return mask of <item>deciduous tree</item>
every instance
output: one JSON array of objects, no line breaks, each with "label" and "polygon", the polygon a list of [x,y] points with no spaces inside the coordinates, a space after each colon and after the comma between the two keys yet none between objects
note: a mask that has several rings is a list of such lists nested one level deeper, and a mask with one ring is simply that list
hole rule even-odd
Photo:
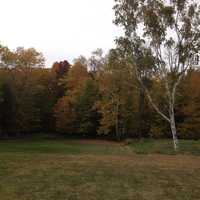
[{"label": "deciduous tree", "polygon": [[[200,11],[199,6],[200,5],[191,0],[173,0],[169,1],[159,0],[115,0],[116,3],[114,7],[116,17],[115,24],[123,26],[125,33],[125,37],[134,48],[137,45],[138,41],[142,44],[143,48],[151,49],[153,57],[155,58],[154,72],[154,77],[158,79],[164,83],[168,108],[168,114],[164,113],[156,104],[151,95],[147,87],[143,83],[143,81],[139,75],[140,66],[135,61],[135,56],[137,56],[137,52],[133,51],[129,55],[131,65],[134,67],[137,77],[145,91],[150,102],[158,114],[160,114],[170,125],[174,143],[174,149],[177,150],[178,146],[175,119],[175,109],[174,111],[175,104],[177,87],[178,87],[183,77],[187,70],[192,64],[192,58],[200,49],[200,22],[199,17]],[[135,49],[129,49],[129,52]]]}]

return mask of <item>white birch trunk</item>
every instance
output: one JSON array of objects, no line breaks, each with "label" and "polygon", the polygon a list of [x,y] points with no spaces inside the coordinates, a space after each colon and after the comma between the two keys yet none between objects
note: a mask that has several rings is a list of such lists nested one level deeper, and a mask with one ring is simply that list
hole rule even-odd
[{"label": "white birch trunk", "polygon": [[171,131],[173,139],[173,143],[174,149],[176,152],[178,149],[178,142],[176,126],[175,120],[175,116],[174,109],[175,99],[176,89],[179,84],[181,80],[182,76],[179,76],[179,77],[174,85],[172,92],[170,92],[169,86],[167,80],[165,80],[165,85],[168,98],[169,106],[169,117],[164,114],[158,107],[154,102],[148,90],[144,85],[142,81],[138,75],[137,77],[145,92],[150,103],[156,112],[164,119],[170,124]]},{"label": "white birch trunk", "polygon": [[170,125],[173,138],[173,140],[174,150],[177,151],[178,149],[178,140],[177,136],[176,125],[175,121],[174,112],[170,117]]}]

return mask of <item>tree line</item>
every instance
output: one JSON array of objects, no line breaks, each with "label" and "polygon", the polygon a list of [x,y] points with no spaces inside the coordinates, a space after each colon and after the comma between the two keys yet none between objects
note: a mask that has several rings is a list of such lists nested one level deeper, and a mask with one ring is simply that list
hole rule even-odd
[{"label": "tree line", "polygon": [[[120,49],[113,49],[106,55],[99,49],[93,53],[91,57],[87,59],[81,56],[75,60],[72,66],[67,61],[59,62],[55,62],[51,68],[44,68],[44,56],[32,48],[30,49],[18,48],[13,52],[6,47],[1,46],[0,91],[0,136],[4,137],[26,135],[38,133],[60,133],[64,135],[74,135],[88,137],[95,137],[102,135],[118,140],[129,138],[141,138],[145,137],[164,138],[170,137],[171,133],[167,123],[156,113],[149,102],[145,92],[128,62],[121,54]],[[200,136],[200,108],[200,71],[196,69],[190,68],[184,76],[182,81],[178,89],[178,97],[176,103],[175,115],[177,120],[178,138],[187,138],[198,139]],[[157,78],[148,78],[148,75],[145,79],[145,83],[153,97],[154,100],[159,107],[167,110],[165,106],[165,94],[162,83]]]}]

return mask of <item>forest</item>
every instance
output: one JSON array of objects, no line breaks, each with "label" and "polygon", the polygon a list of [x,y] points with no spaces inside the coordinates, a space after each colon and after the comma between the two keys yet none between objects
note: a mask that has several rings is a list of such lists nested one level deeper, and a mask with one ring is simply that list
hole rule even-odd
[{"label": "forest", "polygon": [[[171,137],[170,128],[166,122],[156,113],[148,101],[144,91],[125,59],[120,57],[120,52],[113,48],[105,57],[101,49],[96,50],[88,60],[82,56],[74,60],[74,64],[71,64],[67,61],[55,62],[51,68],[45,67],[43,55],[32,48],[31,49],[17,48],[14,52],[5,47],[1,46],[1,60],[0,77],[1,85],[0,89],[1,93],[0,110],[0,135],[2,138],[13,137],[36,134],[55,133],[93,138],[100,136],[105,136],[112,139],[121,140],[127,138],[167,138]],[[178,137],[184,139],[200,139],[200,70],[191,67],[184,76],[177,92],[177,99],[175,107],[175,114],[177,122]],[[157,105],[167,112],[167,108],[165,108],[165,95],[162,83],[155,78],[149,78],[147,74],[145,82]]]}]

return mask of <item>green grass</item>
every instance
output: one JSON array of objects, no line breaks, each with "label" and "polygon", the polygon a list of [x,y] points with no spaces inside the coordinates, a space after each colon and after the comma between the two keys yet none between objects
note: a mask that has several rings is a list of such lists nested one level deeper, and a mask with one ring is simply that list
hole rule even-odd
[{"label": "green grass", "polygon": [[200,155],[200,139],[199,141],[191,140],[179,140],[179,147],[178,152],[174,152],[172,140],[159,140],[147,139],[143,139],[141,140],[133,140],[130,145],[136,153],[143,154],[150,154],[154,153],[165,154],[181,154],[196,155]]},{"label": "green grass", "polygon": [[129,145],[93,141],[89,142],[81,141],[53,141],[43,140],[27,141],[0,141],[0,200],[113,200],[177,200],[199,200],[200,194],[200,163],[199,150],[200,142],[196,141],[181,141],[181,148],[178,155],[172,155],[171,147],[171,141],[165,140],[143,140],[139,142],[135,140]]},{"label": "green grass", "polygon": [[114,155],[112,154],[121,155],[130,153],[145,154],[173,154],[171,155],[177,154],[200,155],[200,141],[190,140],[179,140],[179,150],[175,154],[173,147],[172,140],[157,140],[149,139],[135,140],[131,140],[130,144],[126,145],[123,143],[113,143],[105,142],[106,145],[101,145],[105,143],[100,141],[88,142],[83,139],[81,143],[79,140],[46,140],[38,139],[40,140],[34,139],[36,140],[18,140],[4,141],[0,141],[0,153],[6,152],[31,153],[58,153],[74,155],[85,154],[102,155],[100,154],[107,155]]},{"label": "green grass", "polygon": [[23,141],[8,141],[0,142],[0,152],[9,153],[31,153],[36,154],[41,153],[52,154],[60,154],[79,155],[86,154],[99,155],[103,155],[105,154],[110,155],[114,154],[119,155],[125,153],[127,153],[127,149],[123,147],[122,147],[116,143],[115,145],[102,145],[94,142],[94,144],[83,141],[82,144],[78,141],[72,140],[68,141],[68,140],[53,141],[43,140],[29,141],[25,140]]}]

